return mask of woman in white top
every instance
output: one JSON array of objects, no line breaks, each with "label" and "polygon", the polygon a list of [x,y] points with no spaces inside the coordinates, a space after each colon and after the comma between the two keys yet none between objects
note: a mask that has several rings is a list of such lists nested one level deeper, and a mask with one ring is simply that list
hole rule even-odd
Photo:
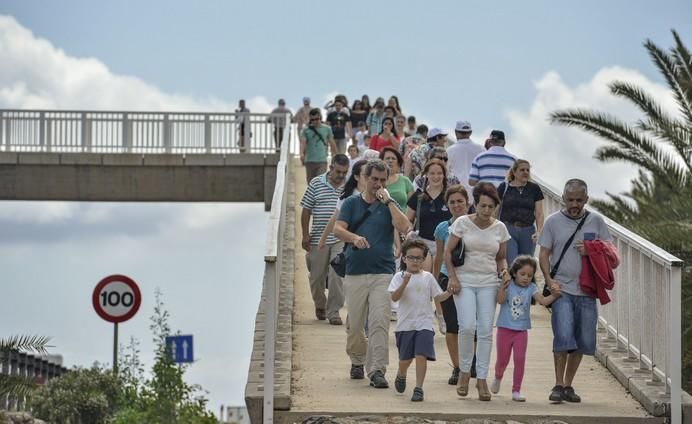
[{"label": "woman in white top", "polygon": [[[461,396],[467,396],[472,361],[474,354],[474,334],[477,335],[476,356],[477,385],[479,400],[487,401],[492,398],[486,382],[492,346],[492,328],[496,305],[495,297],[503,274],[507,272],[506,254],[507,242],[510,238],[507,228],[502,222],[494,218],[494,213],[500,201],[497,191],[493,184],[481,182],[474,187],[473,196],[476,207],[476,213],[458,218],[449,228],[450,235],[445,248],[444,258],[447,268],[455,272],[449,272],[448,290],[453,294],[459,322],[460,365],[461,373],[456,392]],[[454,268],[451,254],[461,239],[464,243],[465,249],[464,265]]]}]

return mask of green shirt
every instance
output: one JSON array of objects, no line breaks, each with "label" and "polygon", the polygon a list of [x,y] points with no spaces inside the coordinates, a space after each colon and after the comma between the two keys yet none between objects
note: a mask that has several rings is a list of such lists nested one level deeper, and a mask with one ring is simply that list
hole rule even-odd
[{"label": "green shirt", "polygon": [[[305,163],[327,163],[328,146],[329,140],[333,139],[333,133],[331,128],[326,125],[321,125],[317,128],[307,127],[302,130],[302,135],[306,141],[305,154]],[[321,134],[321,138],[319,137],[317,133]]]},{"label": "green shirt", "polygon": [[399,174],[397,181],[394,183],[386,186],[391,198],[397,202],[404,213],[406,213],[409,194],[414,191],[413,185],[409,179],[405,176]]}]

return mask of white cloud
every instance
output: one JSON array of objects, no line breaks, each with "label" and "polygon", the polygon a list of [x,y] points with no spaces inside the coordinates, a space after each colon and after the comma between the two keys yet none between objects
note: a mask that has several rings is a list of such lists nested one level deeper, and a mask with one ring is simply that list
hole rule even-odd
[{"label": "white cloud", "polygon": [[[40,109],[76,109],[178,111],[234,111],[237,104],[214,98],[200,99],[185,95],[164,93],[155,86],[138,78],[113,73],[99,59],[71,57],[47,40],[36,37],[11,16],[0,16],[0,55],[3,59],[0,74],[0,107],[7,108]],[[246,99],[247,106],[254,112],[262,113],[271,111],[274,104],[261,96]]]},{"label": "white cloud", "polygon": [[535,82],[536,96],[528,111],[510,110],[507,114],[510,125],[507,148],[519,157],[528,159],[532,164],[532,172],[558,189],[569,178],[578,177],[587,181],[592,195],[603,197],[606,191],[617,193],[629,190],[630,180],[636,176],[637,168],[623,163],[602,163],[593,158],[596,149],[605,144],[602,140],[579,129],[553,125],[548,120],[550,112],[567,108],[584,108],[606,112],[631,124],[643,115],[630,103],[611,94],[608,87],[609,83],[616,80],[631,82],[643,88],[669,112],[675,113],[675,102],[666,87],[650,80],[637,71],[618,67],[607,67],[597,72],[590,81],[571,87],[564,82],[557,72],[551,71]]}]

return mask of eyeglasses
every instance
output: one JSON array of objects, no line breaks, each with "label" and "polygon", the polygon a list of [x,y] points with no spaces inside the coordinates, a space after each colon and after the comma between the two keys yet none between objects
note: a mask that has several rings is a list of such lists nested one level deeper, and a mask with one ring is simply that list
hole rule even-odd
[{"label": "eyeglasses", "polygon": [[444,156],[446,157],[436,157],[433,159],[438,159],[446,162],[448,161],[448,157]]},{"label": "eyeglasses", "polygon": [[311,122],[315,121],[319,121],[322,119],[319,117],[310,117],[309,121]]},{"label": "eyeglasses", "polygon": [[410,256],[408,255],[404,257],[406,258],[406,259],[413,262],[420,262],[424,260],[425,258],[421,256]]}]

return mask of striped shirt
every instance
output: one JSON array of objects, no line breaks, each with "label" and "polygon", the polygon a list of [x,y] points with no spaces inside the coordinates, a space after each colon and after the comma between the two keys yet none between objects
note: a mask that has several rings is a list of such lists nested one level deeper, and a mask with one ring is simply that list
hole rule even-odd
[{"label": "striped shirt", "polygon": [[[310,234],[310,245],[318,245],[321,235],[329,221],[335,210],[337,201],[343,190],[343,186],[335,187],[330,184],[326,173],[317,176],[310,181],[301,201],[301,207],[311,211],[312,219]],[[335,244],[339,241],[333,234],[329,234],[326,240],[327,245]]]},{"label": "striped shirt", "polygon": [[506,179],[507,173],[516,160],[516,157],[510,153],[502,146],[491,146],[488,150],[477,155],[472,163],[469,175],[469,179],[479,182],[490,182],[494,184],[496,188]]}]

